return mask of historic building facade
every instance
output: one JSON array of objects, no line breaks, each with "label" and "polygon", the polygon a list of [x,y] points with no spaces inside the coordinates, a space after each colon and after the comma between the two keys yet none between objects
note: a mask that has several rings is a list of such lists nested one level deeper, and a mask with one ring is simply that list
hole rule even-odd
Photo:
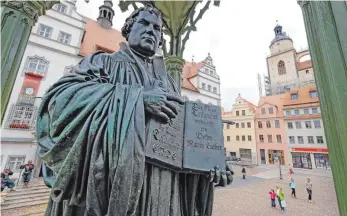
[{"label": "historic building facade", "polygon": [[268,75],[265,78],[265,87],[266,95],[282,94],[287,91],[293,88],[298,88],[311,85],[315,83],[314,76],[310,54],[308,49],[304,49],[300,51],[296,50],[293,45],[293,41],[286,33],[282,31],[282,26],[276,25],[274,29],[275,34],[275,38],[271,41],[270,46],[270,54],[267,58]]},{"label": "historic building facade", "polygon": [[265,96],[261,97],[256,110],[255,119],[257,149],[258,165],[276,165],[278,160],[281,165],[286,165],[290,164],[288,149],[288,145],[285,126],[283,116],[283,99],[284,95],[275,95],[271,96]]},{"label": "historic building facade", "polygon": [[283,113],[286,130],[287,140],[293,166],[296,168],[305,168],[309,169],[320,168],[330,168],[330,165],[326,140],[321,113],[317,91],[315,86],[308,86],[298,89],[292,89],[284,94]]},{"label": "historic building facade", "polygon": [[13,90],[11,94],[1,129],[1,169],[10,168],[16,175],[20,174],[19,165],[32,160],[38,167],[35,174],[38,175],[40,162],[36,159],[36,145],[34,132],[37,110],[41,101],[40,98],[49,87],[79,62],[81,58],[79,55],[80,47],[84,32],[85,19],[76,12],[75,1],[65,1],[60,4],[56,4],[53,9],[46,12],[46,15],[40,16],[36,25],[32,28],[28,43],[17,75]]},{"label": "historic building facade", "polygon": [[211,104],[221,106],[220,83],[220,79],[216,71],[216,68],[213,62],[212,58],[209,53],[208,56],[202,61],[198,63],[192,62],[187,62],[185,63],[182,76],[183,80],[182,84],[181,95],[187,99],[185,100],[196,101],[201,102],[207,104]]},{"label": "historic building facade", "polygon": [[226,153],[226,156],[239,157],[246,163],[251,164],[257,164],[257,153],[255,131],[255,118],[256,106],[244,99],[239,95],[236,99],[234,104],[232,110],[228,112],[224,112],[222,118],[225,120],[230,120],[235,122],[235,125],[225,124],[223,131],[224,137],[224,145]]}]

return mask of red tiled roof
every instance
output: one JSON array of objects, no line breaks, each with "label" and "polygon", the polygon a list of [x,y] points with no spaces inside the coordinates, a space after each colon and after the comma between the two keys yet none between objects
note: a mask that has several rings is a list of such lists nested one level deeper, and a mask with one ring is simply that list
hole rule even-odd
[{"label": "red tiled roof", "polygon": [[298,62],[297,63],[298,70],[302,70],[310,68],[312,68],[312,61],[310,60],[306,60],[308,61]]},{"label": "red tiled roof", "polygon": [[[319,99],[318,97],[312,98],[310,96],[310,91],[316,91],[316,86],[314,85],[310,86],[308,86],[300,88],[301,89],[296,88],[289,91],[284,94],[284,105],[283,103],[284,108],[296,108],[308,106],[315,106],[318,104],[319,106]],[[291,100],[291,94],[293,93],[297,93],[298,95],[298,100]]]}]

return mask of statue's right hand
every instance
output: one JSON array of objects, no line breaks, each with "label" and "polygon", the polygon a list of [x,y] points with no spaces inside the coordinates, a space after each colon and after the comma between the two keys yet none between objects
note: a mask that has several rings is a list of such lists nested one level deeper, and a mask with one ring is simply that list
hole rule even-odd
[{"label": "statue's right hand", "polygon": [[175,118],[178,114],[177,108],[177,104],[176,103],[183,104],[184,104],[184,102],[180,97],[172,95],[170,95],[157,88],[152,88],[154,89],[146,89],[145,88],[143,97],[144,99],[144,105],[146,113],[151,115],[158,120],[164,123],[168,123],[169,122],[171,118]]}]

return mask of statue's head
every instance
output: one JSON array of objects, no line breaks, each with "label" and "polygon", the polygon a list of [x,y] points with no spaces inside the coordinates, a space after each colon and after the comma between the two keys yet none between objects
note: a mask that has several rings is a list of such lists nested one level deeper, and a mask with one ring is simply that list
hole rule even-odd
[{"label": "statue's head", "polygon": [[163,25],[162,15],[160,11],[150,5],[145,5],[147,6],[139,8],[132,13],[126,20],[126,22],[122,28],[122,34],[126,39],[130,47],[141,54],[148,57],[153,56],[156,52],[158,48],[162,43],[163,39],[163,33],[162,29]]}]

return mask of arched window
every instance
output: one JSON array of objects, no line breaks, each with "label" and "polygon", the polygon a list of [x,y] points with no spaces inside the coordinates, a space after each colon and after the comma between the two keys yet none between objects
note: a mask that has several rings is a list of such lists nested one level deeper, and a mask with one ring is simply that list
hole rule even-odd
[{"label": "arched window", "polygon": [[107,11],[105,9],[103,12],[103,17],[106,18],[107,18]]},{"label": "arched window", "polygon": [[108,19],[111,19],[111,14],[112,13],[108,12]]},{"label": "arched window", "polygon": [[285,63],[281,60],[280,62],[279,60],[278,67],[278,74],[281,75],[286,74]]}]

